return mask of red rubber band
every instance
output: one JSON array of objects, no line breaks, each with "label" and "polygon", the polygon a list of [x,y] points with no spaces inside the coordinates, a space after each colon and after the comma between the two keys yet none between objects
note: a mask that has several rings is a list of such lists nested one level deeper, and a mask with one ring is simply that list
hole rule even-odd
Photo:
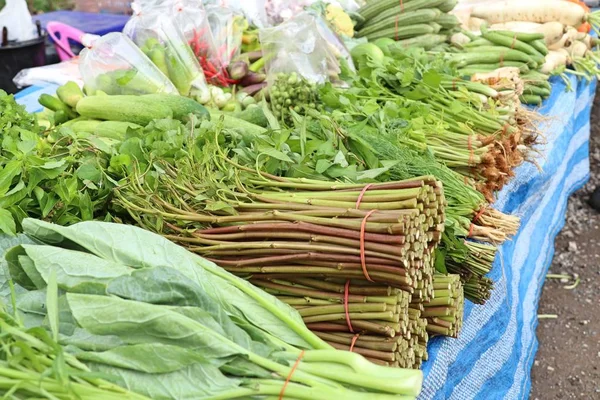
[{"label": "red rubber band", "polygon": [[404,9],[403,0],[400,0],[400,5],[402,14],[404,11]]},{"label": "red rubber band", "polygon": [[298,358],[292,368],[283,386],[279,395],[279,400],[283,400],[285,391],[293,375],[297,368],[305,353],[305,352],[306,351],[302,350]]},{"label": "red rubber band", "polygon": [[471,237],[472,234],[475,226],[473,223],[471,223],[469,231],[467,235],[467,237]]},{"label": "red rubber band", "polygon": [[360,335],[360,333],[358,333],[353,336],[349,350],[351,352],[353,352],[354,347]]},{"label": "red rubber band", "polygon": [[355,206],[356,209],[359,209],[361,203],[364,196],[369,189],[373,184],[372,183],[368,183],[362,190],[361,193],[360,193]]},{"label": "red rubber band", "polygon": [[355,333],[350,319],[349,312],[349,292],[350,280],[348,279],[345,284],[344,289],[344,306],[346,322],[349,329],[351,333]]},{"label": "red rubber band", "polygon": [[475,216],[473,220],[473,222],[477,222],[479,219],[483,214],[486,210],[485,206],[484,208],[483,206]]},{"label": "red rubber band", "polygon": [[366,264],[365,245],[365,231],[367,219],[377,210],[370,210],[364,218],[361,224],[360,239],[360,251],[361,265],[363,273],[366,279],[371,282],[375,282],[371,278],[368,272]]}]

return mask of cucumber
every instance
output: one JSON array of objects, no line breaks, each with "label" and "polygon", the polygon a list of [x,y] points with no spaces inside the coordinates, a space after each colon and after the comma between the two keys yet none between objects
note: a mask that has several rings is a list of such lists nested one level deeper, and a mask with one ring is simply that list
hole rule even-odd
[{"label": "cucumber", "polygon": [[63,110],[59,110],[55,112],[54,113],[54,122],[55,126],[57,126],[69,121],[69,117],[65,111]]},{"label": "cucumber", "polygon": [[211,119],[218,122],[222,117],[223,121],[223,127],[228,129],[232,129],[234,130],[238,129],[242,130],[244,134],[249,135],[254,135],[258,136],[267,132],[267,129],[239,118],[234,117],[230,115],[214,109],[210,109]]},{"label": "cucumber", "polygon": [[79,100],[85,96],[79,86],[73,81],[70,81],[65,84],[61,86],[57,89],[57,95],[60,100],[67,105],[73,108],[75,108]]},{"label": "cucumber", "polygon": [[60,111],[64,112],[68,119],[72,119],[77,117],[77,116],[70,107],[57,98],[47,94],[42,94],[38,100],[41,105],[50,110],[55,112]]},{"label": "cucumber", "polygon": [[77,105],[77,111],[83,116],[94,119],[117,121],[130,122],[145,126],[155,119],[172,118],[173,114],[172,109],[163,104],[157,103],[150,100],[145,100],[142,96],[124,95],[117,95],[113,96],[92,96],[83,98]]},{"label": "cucumber", "polygon": [[88,135],[81,135],[86,133],[89,134],[93,134],[102,121],[96,120],[80,120],[82,121],[77,121],[69,125],[69,126],[77,135],[82,137]]},{"label": "cucumber", "polygon": [[412,25],[433,21],[439,18],[441,13],[438,9],[422,9],[397,15],[393,15],[386,19],[376,23],[365,26],[365,27],[357,32],[357,37],[361,37],[385,29],[395,27],[403,27],[409,24]]},{"label": "cucumber", "polygon": [[141,98],[169,107],[173,114],[173,118],[180,120],[185,120],[191,113],[201,118],[210,119],[210,114],[204,106],[192,99],[185,97],[176,95],[164,94],[151,94],[141,96]]}]

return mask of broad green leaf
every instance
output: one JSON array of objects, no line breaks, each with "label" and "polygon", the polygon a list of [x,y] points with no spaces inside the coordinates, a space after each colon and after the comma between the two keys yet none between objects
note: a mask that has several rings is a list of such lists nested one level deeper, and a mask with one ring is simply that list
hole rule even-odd
[{"label": "broad green leaf", "polygon": [[268,355],[269,349],[254,342],[246,332],[234,324],[226,313],[203,291],[201,287],[173,268],[157,267],[138,270],[129,275],[123,275],[111,281],[107,289],[107,293],[125,299],[160,305],[191,307],[197,307],[209,313],[223,330],[225,336],[239,345],[257,354]]},{"label": "broad green leaf", "polygon": [[22,173],[22,162],[19,160],[13,160],[8,162],[0,172],[0,196],[5,195],[11,187],[13,179]]},{"label": "broad green leaf", "polygon": [[58,341],[59,329],[58,301],[58,293],[57,276],[56,271],[54,268],[50,273],[48,281],[47,294],[46,300],[47,314],[50,327],[54,341]]},{"label": "broad green leaf", "polygon": [[261,152],[259,156],[269,156],[281,161],[289,162],[293,162],[293,160],[289,158],[286,154],[274,148],[264,148],[259,150],[261,151]]},{"label": "broad green leaf", "polygon": [[[44,281],[48,282],[51,272],[55,271],[58,286],[62,289],[70,292],[91,293],[106,292],[106,286],[115,278],[130,274],[132,269],[122,265],[105,260],[91,254],[52,246],[29,245],[25,244],[22,248],[27,256],[33,263],[37,271]],[[80,291],[85,288],[85,292]]]},{"label": "broad green leaf", "polygon": [[315,166],[315,171],[320,174],[324,173],[329,168],[334,164],[325,159],[320,159],[322,160],[318,160]]},{"label": "broad green leaf", "polygon": [[[9,286],[10,273],[8,269],[8,265],[5,258],[6,252],[18,245],[26,243],[30,244],[34,243],[32,239],[25,235],[9,236],[0,234],[0,302],[7,305],[11,303],[10,298],[10,284]],[[15,291],[17,296],[26,291],[20,286],[15,284]]]},{"label": "broad green leaf", "polygon": [[68,334],[61,334],[59,337],[59,344],[67,346],[71,346],[84,351],[97,352],[101,352],[125,345],[125,344],[121,339],[116,336],[110,335],[95,335],[82,328],[76,327]]},{"label": "broad green leaf", "polygon": [[200,320],[193,320],[167,307],[111,297],[68,293],[66,296],[73,315],[79,326],[93,334],[102,335],[113,335],[130,344],[157,343],[182,347],[202,353],[205,357],[218,365],[231,356],[247,354],[248,351],[209,328],[204,322],[208,322],[212,325],[217,323],[207,314]]},{"label": "broad green leaf", "polygon": [[239,380],[226,377],[214,366],[203,364],[193,364],[182,370],[166,374],[148,374],[94,363],[90,363],[91,370],[110,375],[114,383],[129,390],[146,396],[154,400],[208,400],[220,394],[237,388],[241,384]]},{"label": "broad green leaf", "polygon": [[10,235],[16,235],[16,225],[15,221],[11,212],[5,209],[0,208],[0,232]]},{"label": "broad green leaf", "polygon": [[127,225],[96,222],[84,222],[68,227],[64,227],[26,218],[23,222],[23,228],[28,235],[47,243],[70,247],[80,247],[104,259],[134,268],[170,267],[177,270],[195,283],[224,310],[231,316],[236,316],[249,321],[266,332],[292,345],[303,348],[311,348],[304,338],[309,337],[314,346],[329,348],[311,335],[297,311],[246,281],[231,274],[211,262],[193,254],[160,236],[136,227]]},{"label": "broad green leaf", "polygon": [[210,364],[210,361],[203,357],[202,353],[174,345],[168,345],[157,343],[143,343],[145,344],[129,345],[120,346],[103,352],[77,352],[76,355],[79,360],[112,366],[142,372],[154,374],[161,374],[173,372],[180,370],[197,363],[204,364]]}]

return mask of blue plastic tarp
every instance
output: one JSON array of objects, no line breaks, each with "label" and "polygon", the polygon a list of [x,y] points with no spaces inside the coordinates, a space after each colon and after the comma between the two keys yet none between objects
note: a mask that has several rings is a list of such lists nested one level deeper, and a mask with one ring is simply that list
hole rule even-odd
[{"label": "blue plastic tarp", "polygon": [[517,169],[515,178],[499,195],[494,207],[504,212],[520,216],[522,225],[518,235],[501,247],[491,275],[496,285],[492,297],[485,306],[475,306],[467,301],[463,331],[458,339],[434,339],[429,347],[430,359],[424,366],[425,381],[421,400],[501,400],[528,399],[531,386],[530,374],[538,344],[535,334],[537,323],[537,311],[543,283],[554,254],[554,239],[565,223],[567,201],[571,193],[583,186],[589,177],[589,150],[590,116],[596,84],[578,83],[572,79],[572,92],[566,92],[564,83],[558,80],[554,81],[552,95],[544,104],[541,113],[548,118],[541,125],[547,143],[540,148],[543,156],[536,159],[543,171],[532,164],[525,164]]}]

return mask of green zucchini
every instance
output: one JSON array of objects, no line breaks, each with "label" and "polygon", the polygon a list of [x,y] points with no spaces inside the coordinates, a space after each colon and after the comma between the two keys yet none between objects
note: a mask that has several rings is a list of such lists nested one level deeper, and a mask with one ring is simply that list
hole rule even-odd
[{"label": "green zucchini", "polygon": [[130,122],[145,126],[155,119],[172,118],[173,113],[170,107],[150,100],[145,100],[142,96],[124,95],[117,95],[113,96],[91,96],[83,98],[77,105],[77,111],[83,116],[88,118],[104,120]]}]

